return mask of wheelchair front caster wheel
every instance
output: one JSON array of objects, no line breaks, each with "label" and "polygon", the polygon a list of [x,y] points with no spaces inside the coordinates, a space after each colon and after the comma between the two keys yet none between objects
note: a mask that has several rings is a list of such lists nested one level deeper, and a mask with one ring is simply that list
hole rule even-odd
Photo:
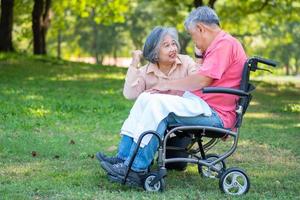
[{"label": "wheelchair front caster wheel", "polygon": [[164,178],[161,179],[156,183],[152,186],[149,184],[153,181],[151,180],[154,180],[157,175],[158,174],[153,173],[149,173],[151,174],[147,175],[144,181],[144,188],[146,191],[153,192],[164,191],[165,187],[165,183]]},{"label": "wheelchair front caster wheel", "polygon": [[[198,169],[199,175],[200,173],[203,177],[212,178],[219,178],[219,174],[223,172],[221,171],[225,171],[226,167],[225,163],[224,161],[220,161],[220,162],[214,165],[220,172],[220,173],[217,172],[210,169],[206,166],[199,164],[198,165]],[[206,155],[206,159],[208,162],[212,162],[219,158],[219,156],[215,154],[208,154]]]},{"label": "wheelchair front caster wheel", "polygon": [[223,192],[230,195],[239,195],[246,194],[248,191],[250,187],[250,183],[249,179],[247,175],[242,169],[236,168],[229,168],[222,174],[220,179],[219,182],[219,186],[222,192]]}]

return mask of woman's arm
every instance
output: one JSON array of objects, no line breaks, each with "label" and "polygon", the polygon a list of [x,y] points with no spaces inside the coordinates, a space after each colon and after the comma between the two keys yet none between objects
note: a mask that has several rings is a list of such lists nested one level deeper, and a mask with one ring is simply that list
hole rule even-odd
[{"label": "woman's arm", "polygon": [[123,90],[123,94],[125,98],[133,100],[135,99],[145,90],[146,86],[145,81],[139,68],[138,67],[142,54],[143,53],[139,50],[136,50],[132,52],[132,60],[131,64],[128,69]]},{"label": "woman's arm", "polygon": [[130,66],[127,72],[126,79],[125,77],[125,82],[123,90],[123,94],[125,98],[132,100],[136,99],[146,88],[145,80],[144,79],[139,69]]}]

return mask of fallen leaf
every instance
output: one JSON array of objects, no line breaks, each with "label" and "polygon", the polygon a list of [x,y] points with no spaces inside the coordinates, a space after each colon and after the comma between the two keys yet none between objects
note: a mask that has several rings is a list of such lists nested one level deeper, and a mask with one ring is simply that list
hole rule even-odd
[{"label": "fallen leaf", "polygon": [[32,151],[32,153],[31,151],[32,157],[36,157],[37,156],[37,152],[36,151]]},{"label": "fallen leaf", "polygon": [[88,157],[92,159],[94,159],[95,155],[93,153],[92,155],[88,154]]},{"label": "fallen leaf", "polygon": [[75,144],[75,141],[74,140],[70,140],[69,144]]}]

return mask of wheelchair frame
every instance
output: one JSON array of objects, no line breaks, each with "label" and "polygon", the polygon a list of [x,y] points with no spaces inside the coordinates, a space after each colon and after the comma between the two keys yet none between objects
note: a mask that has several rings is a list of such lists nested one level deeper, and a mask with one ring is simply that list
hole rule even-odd
[{"label": "wheelchair frame", "polygon": [[[159,142],[158,153],[158,168],[156,172],[151,172],[143,178],[144,185],[143,186],[146,191],[163,191],[165,186],[164,177],[168,174],[165,165],[168,163],[181,162],[192,163],[207,167],[208,169],[218,173],[216,178],[220,178],[219,183],[220,189],[224,192],[231,195],[239,195],[247,193],[250,186],[250,182],[248,176],[243,170],[238,168],[220,169],[215,165],[223,161],[234,153],[237,147],[239,135],[239,128],[241,124],[243,116],[251,100],[251,92],[255,89],[249,82],[250,71],[263,70],[269,71],[270,70],[259,68],[257,67],[257,63],[261,63],[275,67],[276,63],[272,61],[257,57],[253,57],[245,61],[240,90],[236,89],[216,87],[209,87],[203,88],[203,93],[225,93],[240,96],[240,98],[236,112],[237,113],[236,132],[229,130],[206,126],[181,126],[173,128],[165,135],[163,140],[158,133],[154,131],[147,131],[141,134],[137,142],[137,146],[130,160],[127,171],[121,184],[126,184],[127,178],[134,160],[137,154],[142,139],[147,135],[151,134],[157,138]],[[201,155],[201,159],[197,158],[166,158],[167,142],[168,138],[170,138],[171,134],[181,131],[192,131],[199,130],[196,134],[192,132],[192,137],[196,137]],[[221,155],[211,160],[206,159],[205,148],[210,148],[214,143],[216,139],[227,135],[232,136],[234,142],[229,150]],[[231,185],[226,182],[231,175],[236,178],[240,175],[243,179],[247,183],[245,187],[242,187],[243,191],[233,192],[228,191],[229,186],[241,188],[240,182],[232,182]],[[202,146],[202,137],[213,138]],[[215,132],[218,134],[222,133],[224,135],[210,135],[211,132]]]}]

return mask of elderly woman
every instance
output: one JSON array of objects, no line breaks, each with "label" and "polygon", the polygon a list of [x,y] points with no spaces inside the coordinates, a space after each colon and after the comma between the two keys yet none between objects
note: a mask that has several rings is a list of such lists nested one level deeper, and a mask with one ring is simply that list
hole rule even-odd
[{"label": "elderly woman", "polygon": [[[122,137],[119,146],[117,155],[113,157],[108,157],[99,152],[95,155],[101,163],[101,165],[110,175],[110,171],[107,169],[106,164],[121,166],[120,170],[125,170],[128,165],[132,154],[137,144],[136,143],[140,135],[145,131],[152,130],[156,130],[163,136],[165,128],[165,124],[161,123],[171,112],[180,116],[195,116],[202,114],[209,117],[211,113],[209,106],[201,99],[189,92],[174,90],[166,90],[161,94],[154,94],[146,92],[161,82],[183,78],[193,74],[198,71],[195,62],[188,56],[178,54],[179,48],[178,38],[176,30],[171,28],[156,27],[150,34],[146,40],[143,51],[144,58],[150,62],[148,64],[138,69],[137,67],[140,58],[138,51],[133,52],[133,58],[132,63],[128,70],[124,88],[124,96],[130,99],[137,99],[130,112],[121,129],[121,133]],[[129,178],[139,181],[138,176],[146,172],[153,158],[158,145],[157,139],[149,135],[143,139],[138,153],[137,159],[133,162],[132,169],[134,173],[129,173]]]},{"label": "elderly woman", "polygon": [[[195,63],[192,58],[186,55],[178,54],[180,50],[180,46],[178,40],[178,35],[176,29],[172,28],[156,27],[152,31],[145,41],[143,52],[139,50],[132,51],[132,62],[128,69],[125,81],[123,93],[127,99],[135,99],[143,92],[150,89],[160,81],[167,80],[179,79],[192,74],[196,72],[197,68]],[[138,67],[142,55],[149,63],[139,68]],[[182,94],[182,92],[177,93],[176,91],[168,91],[168,93],[175,94]],[[202,60],[198,60],[199,63]]]}]

